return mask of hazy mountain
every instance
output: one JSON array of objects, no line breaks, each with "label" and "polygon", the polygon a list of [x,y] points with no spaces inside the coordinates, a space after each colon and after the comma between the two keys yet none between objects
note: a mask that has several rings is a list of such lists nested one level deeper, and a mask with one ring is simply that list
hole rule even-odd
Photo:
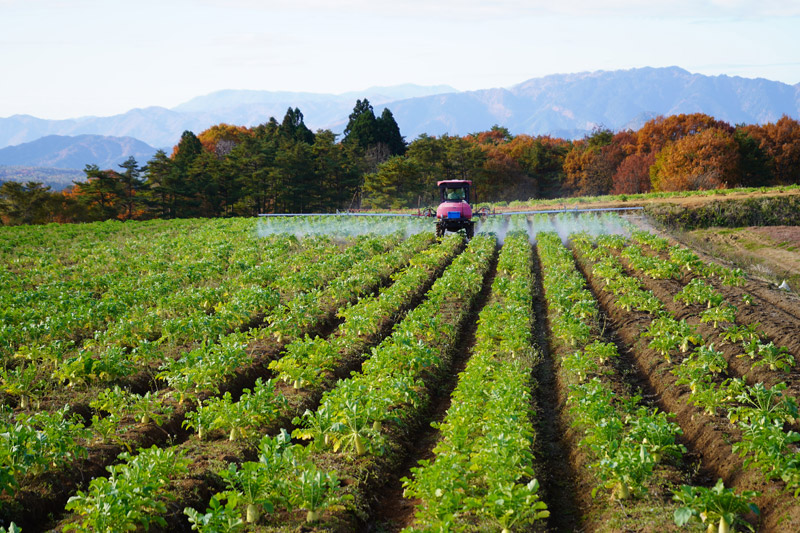
[{"label": "hazy mountain", "polygon": [[223,90],[194,98],[173,108],[173,111],[207,113],[253,106],[280,106],[281,110],[280,119],[289,106],[298,107],[306,114],[301,104],[333,104],[344,105],[349,114],[357,100],[367,98],[373,105],[410,98],[457,92],[454,88],[445,85],[433,86],[422,86],[411,84],[406,84],[388,87],[373,87],[360,91],[350,92],[337,95],[330,94],[299,92],[284,92],[245,90]]},{"label": "hazy mountain", "polygon": [[172,109],[157,107],[137,109],[112,117],[88,117],[53,121],[22,115],[0,118],[0,147],[28,142],[51,134],[68,135],[91,134],[135,137],[153,146],[172,147],[185,129],[198,132],[220,122],[248,126],[266,122],[271,115],[281,120],[289,106],[300,108],[310,129],[328,128],[341,133],[357,99],[369,98],[378,115],[384,106],[391,109],[403,135],[410,141],[423,133],[460,135],[488,129],[495,124],[507,127],[512,133],[544,134],[577,139],[599,125],[614,130],[638,127],[657,115],[702,112],[732,123],[762,123],[775,121],[785,114],[797,118],[800,114],[800,84],[794,86],[769,80],[693,74],[677,67],[649,68],[562,74],[531,79],[511,87],[459,92],[449,86],[425,87],[410,85],[379,87],[338,95],[310,93],[228,90],[194,98]]},{"label": "hazy mountain", "polygon": [[88,164],[95,164],[102,169],[119,169],[118,165],[132,155],[142,165],[155,155],[156,149],[136,139],[129,137],[113,137],[93,135],[64,136],[58,135],[49,135],[33,141],[0,149],[0,165],[10,166],[41,167],[60,169],[82,169]]},{"label": "hazy mountain", "polygon": [[76,181],[85,181],[85,174],[82,170],[68,169],[59,169],[43,167],[7,166],[0,166],[0,183],[8,181],[15,181],[23,183],[30,182],[38,182],[50,187],[54,191],[60,191],[70,186]]},{"label": "hazy mountain", "polygon": [[513,133],[546,134],[573,138],[582,136],[598,125],[614,130],[637,129],[648,120],[658,115],[702,112],[733,124],[774,122],[784,114],[797,118],[800,114],[800,87],[762,79],[692,74],[677,67],[666,68],[645,68],[619,71],[556,75],[532,79],[507,89],[492,89],[426,97],[391,103],[390,107],[404,135],[411,138],[422,131],[435,136],[445,133],[461,135],[487,129],[495,123],[506,127]]}]

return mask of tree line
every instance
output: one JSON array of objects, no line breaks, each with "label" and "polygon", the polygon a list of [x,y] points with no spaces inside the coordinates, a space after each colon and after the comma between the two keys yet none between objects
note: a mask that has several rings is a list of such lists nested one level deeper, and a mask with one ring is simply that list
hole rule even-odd
[{"label": "tree line", "polygon": [[198,134],[186,130],[170,155],[162,150],[143,166],[131,157],[115,170],[86,165],[86,179],[59,193],[37,182],[0,184],[0,219],[5,224],[91,221],[95,220],[235,216],[251,216],[261,213],[327,212],[355,208],[422,208],[436,203],[436,181],[443,179],[471,179],[480,201],[489,202],[542,198],[788,184],[800,182],[800,122],[785,115],[773,124],[732,126],[702,113],[656,117],[637,130],[612,131],[601,127],[577,141],[548,136],[513,135],[505,128],[496,125],[487,131],[461,136],[420,136],[407,144],[389,108],[377,117],[367,99],[356,102],[340,142],[331,130],[310,131],[299,108],[289,108],[281,123],[274,118],[253,128],[218,124]]}]

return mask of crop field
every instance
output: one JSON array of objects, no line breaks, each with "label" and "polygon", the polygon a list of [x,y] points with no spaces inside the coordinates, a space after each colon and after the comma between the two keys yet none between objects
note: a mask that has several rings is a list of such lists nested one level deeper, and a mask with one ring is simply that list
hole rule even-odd
[{"label": "crop field", "polygon": [[303,217],[299,218],[183,220],[0,228],[0,531],[333,531],[337,532],[460,531],[800,531],[800,308],[796,298],[732,264],[716,260],[638,222],[614,214],[491,216],[477,226],[474,239],[453,233],[437,240],[430,220],[412,218]]}]

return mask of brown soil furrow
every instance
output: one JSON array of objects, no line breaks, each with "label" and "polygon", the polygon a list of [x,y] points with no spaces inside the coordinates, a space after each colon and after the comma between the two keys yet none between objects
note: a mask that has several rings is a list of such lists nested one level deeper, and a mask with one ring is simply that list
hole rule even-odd
[{"label": "brown soil furrow", "polygon": [[571,451],[576,449],[577,436],[573,434],[570,438],[570,429],[562,413],[566,391],[560,385],[550,342],[547,308],[542,284],[541,265],[538,254],[533,253],[534,279],[534,296],[533,300],[535,324],[534,338],[540,352],[540,362],[534,370],[536,387],[535,392],[538,420],[536,445],[538,450],[536,472],[541,484],[542,498],[551,513],[547,523],[548,531],[559,532],[579,531],[581,513],[577,499],[578,492],[576,474],[573,469],[575,461],[570,459]]},{"label": "brown soil furrow", "polygon": [[[647,347],[647,342],[639,334],[651,323],[651,316],[646,313],[626,311],[615,305],[616,297],[602,290],[601,282],[591,276],[590,268],[580,265],[599,301],[614,325],[617,333],[630,350],[641,375],[646,376],[650,387],[658,397],[659,404],[676,415],[676,421],[684,431],[685,441],[688,447],[700,454],[703,468],[715,477],[722,478],[727,487],[733,487],[737,490],[757,490],[762,494],[755,502],[761,510],[758,531],[770,532],[795,531],[800,528],[800,506],[791,494],[784,492],[782,483],[766,481],[759,471],[744,468],[744,460],[732,452],[732,443],[738,441],[740,433],[726,418],[708,415],[690,403],[690,393],[688,388],[676,384],[677,379],[671,372],[674,365],[666,362],[657,352]],[[638,327],[623,326],[631,321],[631,315],[637,316]]]},{"label": "brown soil furrow", "polygon": [[[682,302],[674,300],[675,295],[683,289],[684,284],[675,280],[655,280],[630,267],[625,257],[619,257],[627,274],[640,280],[645,288],[652,291],[664,304],[666,309],[678,319],[684,319],[696,328],[698,333],[702,335],[708,345],[713,342],[715,349],[723,351],[733,376],[744,378],[750,385],[760,382],[770,386],[783,382],[789,385],[789,389],[796,397],[800,397],[800,373],[796,369],[789,372],[783,372],[771,370],[765,365],[753,368],[751,359],[745,355],[740,342],[732,344],[726,341],[720,336],[723,332],[722,328],[715,329],[711,324],[701,322],[699,316],[706,308],[701,305],[694,305],[686,306]],[[800,350],[794,351],[790,350],[798,362],[800,362]],[[737,316],[737,324],[749,324],[754,323],[749,321],[739,321]],[[768,321],[759,321],[763,330]],[[796,338],[800,329],[800,323],[795,333]],[[798,346],[797,338],[792,345]],[[739,300],[737,307],[743,307]],[[764,318],[763,313],[760,318]]]}]

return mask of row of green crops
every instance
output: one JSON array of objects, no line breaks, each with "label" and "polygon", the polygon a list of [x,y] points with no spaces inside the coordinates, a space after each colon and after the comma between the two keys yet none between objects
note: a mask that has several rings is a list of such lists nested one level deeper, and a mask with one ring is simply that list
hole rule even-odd
[{"label": "row of green crops", "polygon": [[[717,416],[720,411],[727,412],[728,419],[741,429],[741,440],[733,444],[733,450],[745,459],[745,466],[759,466],[766,479],[783,479],[789,489],[796,489],[798,481],[797,469],[798,459],[792,443],[800,441],[800,435],[789,428],[797,415],[797,406],[794,400],[783,393],[786,387],[783,383],[768,389],[761,383],[749,387],[742,379],[726,377],[728,364],[722,353],[709,344],[684,320],[678,321],[666,310],[648,311],[640,308],[636,310],[652,313],[654,319],[642,335],[651,338],[650,347],[661,352],[672,366],[672,372],[677,378],[676,384],[689,387],[693,404],[704,409],[707,414]],[[592,249],[591,238],[584,237],[573,240],[581,256],[593,262],[592,273],[605,281],[604,290],[616,295],[615,305],[619,305],[619,297],[632,288],[655,298],[651,292],[642,288],[636,279],[628,277],[619,261],[612,254],[612,250],[627,247],[627,242],[614,239],[598,238],[599,247]],[[738,500],[739,512],[749,511],[745,501],[754,497],[756,493],[747,493]],[[730,523],[733,515],[727,514],[725,521]],[[609,275],[613,271],[618,271],[616,276]]]},{"label": "row of green crops", "polygon": [[[358,333],[346,333],[355,331],[348,317],[330,339],[306,336],[287,345],[284,355],[270,363],[270,368],[280,370],[279,379],[296,382],[303,379],[295,388],[310,388],[319,389],[330,384],[332,371],[340,365],[345,355],[376,341],[380,330],[361,320],[357,321],[359,328],[367,328],[373,332],[369,335]],[[230,435],[230,440],[235,440],[251,429],[267,426],[279,417],[287,417],[289,412],[287,404],[281,395],[276,395],[270,382],[258,384],[252,393],[247,389],[238,402],[233,402],[229,393],[200,403],[197,410],[188,414],[184,425],[195,430],[201,439],[214,430],[223,429]],[[392,316],[411,301],[436,272],[458,252],[462,245],[462,237],[453,235],[441,243],[421,251],[412,257],[409,266],[397,275],[395,282],[382,290],[377,297],[364,297],[356,304],[340,311],[340,315],[370,311],[373,324],[393,320]],[[384,306],[374,309],[373,302],[383,302]],[[424,241],[431,237],[427,235],[415,238]],[[253,401],[258,397],[263,397],[263,401]],[[287,367],[291,373],[286,374]]]},{"label": "row of green crops", "polygon": [[[189,287],[185,290],[171,290],[140,306],[132,305],[104,330],[99,330],[79,344],[57,339],[18,347],[13,361],[8,362],[2,372],[3,389],[5,393],[17,398],[24,410],[30,397],[37,403],[44,400],[57,384],[86,385],[96,381],[114,381],[161,361],[166,354],[183,344],[211,339],[243,326],[278,303],[280,294],[270,287],[268,279],[254,279],[251,267],[243,266],[235,277],[222,279],[216,285],[203,288]],[[302,250],[314,252],[310,257],[305,253],[297,254],[303,262],[325,251],[332,253],[336,248],[335,244],[320,242]],[[322,267],[316,284],[323,283],[343,267],[339,263],[326,269]],[[271,280],[278,278],[279,259],[272,259]],[[286,245],[265,248],[280,257]],[[239,249],[237,253],[259,257],[251,247]],[[48,321],[59,321],[58,309],[53,309]],[[288,276],[303,286],[309,286],[308,280],[297,279],[293,274]],[[138,292],[147,292],[146,283]]]},{"label": "row of green crops", "polygon": [[403,423],[420,408],[424,400],[421,393],[425,388],[424,378],[436,369],[446,365],[450,356],[449,352],[456,340],[461,322],[467,315],[474,299],[480,291],[483,279],[495,250],[495,239],[490,236],[478,236],[471,241],[465,252],[461,254],[434,284],[423,303],[411,312],[397,325],[393,334],[376,348],[362,366],[361,372],[337,384],[336,388],[324,394],[320,407],[316,413],[307,413],[302,420],[303,429],[298,431],[298,436],[313,439],[313,447],[322,450],[330,447],[359,455],[366,453],[382,454],[385,436],[380,429],[384,422]]},{"label": "row of green crops", "polygon": [[[291,410],[283,395],[276,390],[272,380],[264,381],[259,379],[252,389],[245,389],[236,402],[228,392],[220,397],[213,396],[199,403],[198,409],[186,415],[184,425],[198,431],[202,439],[210,432],[219,429],[224,430],[231,440],[259,438],[265,428],[277,420],[285,420]],[[259,445],[262,450],[272,450],[272,454],[260,457],[261,467],[255,468],[256,462],[247,467],[253,476],[267,476],[270,480],[276,472],[280,472],[281,486],[277,493],[283,497],[281,505],[288,508],[299,506],[313,515],[317,499],[303,500],[310,491],[319,490],[324,493],[338,485],[333,474],[316,470],[304,447],[290,444],[280,436],[273,438],[265,436]],[[319,293],[317,303],[322,311],[325,307],[342,308],[360,296],[368,293],[410,261],[431,255],[428,250],[433,241],[433,234],[420,234],[410,238],[388,252],[376,255],[353,266]],[[203,514],[189,510],[190,520],[198,527],[204,528],[230,518],[236,506],[250,501],[245,494],[239,495],[234,491],[218,495],[212,502],[210,512]],[[99,490],[91,484],[89,493],[72,502],[69,509],[89,520],[96,520],[105,513],[120,513],[115,505],[98,506],[101,495],[91,495]],[[255,337],[275,338],[272,324],[263,329],[250,332]],[[451,252],[456,253],[460,239],[455,237],[447,241]],[[242,479],[235,466],[233,471],[228,470],[222,475]],[[286,343],[295,338],[294,333],[284,332],[283,338]],[[188,365],[192,372],[207,363],[205,359],[202,364]],[[297,320],[307,324],[306,308],[302,316],[298,315]],[[291,319],[291,315],[284,315],[283,327]],[[103,481],[98,481],[100,489],[106,487]],[[262,486],[265,478],[259,478]]]},{"label": "row of green crops", "polygon": [[[311,441],[303,450],[304,461],[321,462],[325,456],[345,454],[345,463],[359,456],[381,456],[391,443],[387,441],[389,427],[398,427],[411,422],[427,400],[425,380],[440,367],[446,365],[460,325],[479,291],[495,247],[494,237],[475,237],[465,252],[459,255],[429,290],[423,303],[410,312],[395,328],[393,335],[372,350],[360,373],[354,373],[350,379],[337,381],[335,388],[325,393],[317,410],[307,412],[294,422],[302,425],[293,434],[298,438]],[[239,467],[231,466],[226,476],[229,488],[221,497],[231,496],[247,510],[245,519],[254,520],[263,513],[279,509],[286,511],[296,508],[279,476],[270,475],[270,461],[262,458],[259,462],[245,463]],[[319,498],[320,506],[307,514],[307,520],[314,521],[320,517],[319,512],[329,508],[338,499],[331,496],[338,484],[332,481],[326,485],[328,492]],[[214,520],[228,513],[212,503],[204,515]],[[187,510],[192,517],[197,511]],[[331,458],[323,460],[330,465]]]},{"label": "row of green crops", "polygon": [[9,357],[20,345],[33,349],[55,342],[79,344],[87,336],[92,337],[117,323],[122,327],[128,319],[141,319],[145,309],[175,306],[178,310],[198,308],[204,300],[216,301],[224,291],[218,290],[248,274],[252,266],[275,254],[286,254],[297,242],[288,236],[259,241],[252,234],[252,225],[238,221],[224,226],[220,224],[195,227],[175,226],[174,231],[152,234],[145,229],[135,238],[91,242],[92,232],[87,228],[85,241],[72,248],[56,249],[61,256],[50,267],[40,264],[54,252],[51,248],[33,245],[30,250],[19,251],[40,259],[39,263],[19,265],[9,256],[3,264],[8,282],[0,292],[4,318],[0,339],[2,354]]},{"label": "row of green crops", "polygon": [[584,278],[576,268],[571,254],[563,245],[556,234],[540,234],[538,248],[543,271],[543,283],[554,340],[567,354],[562,358],[561,365],[569,377],[570,382],[567,405],[572,418],[572,424],[584,433],[580,444],[590,451],[593,461],[590,465],[599,482],[592,494],[603,488],[613,490],[616,497],[623,500],[647,491],[656,465],[670,455],[680,457],[685,449],[675,440],[682,430],[664,413],[642,404],[640,396],[621,397],[605,377],[614,371],[608,363],[610,359],[618,357],[616,345],[600,341],[599,309],[595,299],[586,287]]},{"label": "row of green crops", "polygon": [[[189,395],[218,392],[219,384],[253,359],[245,347],[254,339],[275,338],[280,343],[286,343],[316,329],[329,317],[330,313],[376,288],[394,272],[398,270],[416,253],[430,244],[431,237],[422,234],[419,238],[412,238],[384,253],[379,253],[385,244],[364,253],[358,262],[322,288],[303,293],[275,310],[267,319],[268,326],[250,330],[245,333],[235,333],[219,338],[219,343],[205,344],[163,365],[158,377],[168,383],[171,389],[178,393],[180,404]],[[379,242],[387,243],[385,239],[379,239],[372,244],[378,246]],[[225,350],[232,342],[234,350]]]},{"label": "row of green crops", "polygon": [[475,347],[452,395],[450,408],[438,428],[442,437],[433,450],[435,456],[432,461],[424,460],[413,470],[413,478],[404,481],[406,497],[422,500],[417,507],[416,522],[410,530],[458,530],[466,525],[479,530],[488,530],[496,526],[506,532],[512,528],[523,527],[548,516],[545,504],[538,499],[538,483],[534,476],[532,448],[535,434],[532,419],[530,375],[536,355],[531,345],[532,325],[532,276],[531,249],[526,231],[507,234],[499,259],[490,302],[480,312]]},{"label": "row of green crops", "polygon": [[454,257],[463,245],[462,236],[454,234],[444,239],[440,244],[431,247],[411,259],[409,266],[395,276],[394,282],[377,296],[368,296],[361,299],[354,305],[340,311],[339,316],[344,319],[337,331],[330,339],[304,337],[293,342],[286,347],[286,354],[278,360],[271,362],[270,366],[283,381],[292,383],[295,388],[317,388],[346,358],[360,354],[364,346],[377,336],[386,325],[394,322],[413,300],[421,296],[421,292],[432,280],[432,276]]},{"label": "row of green crops", "polygon": [[[120,444],[127,445],[122,428],[143,420],[159,423],[173,410],[169,395],[174,394],[179,402],[188,396],[215,394],[227,378],[253,362],[253,356],[248,351],[248,345],[259,338],[273,338],[275,330],[271,324],[265,328],[233,333],[219,337],[217,342],[204,342],[197,348],[185,353],[177,359],[165,362],[159,375],[171,388],[159,393],[134,394],[117,387],[101,391],[91,405],[96,411],[92,418],[91,431],[102,442],[117,440]],[[308,307],[299,307],[295,314],[281,312],[280,328],[294,322],[299,323],[300,334],[309,332],[323,320],[338,308],[373,290],[403,265],[416,253],[430,245],[433,239],[432,235],[421,235],[405,241],[398,246],[398,236],[369,239],[348,249],[360,248],[361,261],[352,266],[327,286],[326,291],[318,291],[314,304],[319,312],[309,315]],[[35,445],[39,435],[46,431],[46,427],[33,427],[34,431],[28,431],[29,441],[23,444],[17,442],[0,463],[0,465],[17,465],[19,456],[29,457],[42,447]],[[12,470],[5,488],[11,491],[25,475],[38,473],[38,469],[29,470],[17,467]],[[85,443],[73,455],[85,455]],[[35,459],[27,462],[38,466],[46,461]],[[49,463],[53,467],[64,466],[62,461]],[[14,421],[9,418],[5,425],[12,428]],[[387,253],[376,253],[391,247]],[[360,257],[349,255],[351,261]],[[131,415],[136,416],[136,420],[131,421]],[[287,341],[292,339],[283,333]]]},{"label": "row of green crops", "polygon": [[[720,338],[726,343],[741,343],[742,354],[738,357],[749,357],[753,368],[766,365],[770,370],[787,372],[795,366],[795,358],[785,346],[779,346],[774,343],[757,323],[741,323],[738,318],[738,308],[730,302],[726,301],[724,296],[712,286],[711,281],[716,278],[724,286],[742,286],[745,281],[743,272],[739,269],[732,269],[712,263],[705,263],[692,251],[679,246],[669,247],[665,239],[642,232],[635,232],[631,237],[636,241],[645,244],[657,252],[669,251],[670,259],[666,260],[646,255],[642,248],[631,242],[626,242],[624,250],[621,255],[627,259],[632,267],[643,272],[640,261],[630,261],[630,255],[645,257],[648,263],[669,265],[669,269],[683,269],[692,278],[679,293],[675,294],[675,301],[681,301],[687,306],[699,304],[708,308],[701,312],[699,318],[702,323],[710,323],[714,329],[720,328]],[[740,305],[747,306],[755,305],[755,300],[746,293],[742,295]]]},{"label": "row of green crops", "polygon": [[[710,415],[727,414],[728,419],[742,431],[741,441],[734,444],[734,451],[745,459],[745,466],[758,467],[766,479],[781,479],[796,495],[800,494],[800,454],[796,450],[795,443],[800,441],[800,434],[792,428],[798,416],[797,401],[785,393],[787,384],[779,383],[769,388],[760,383],[749,385],[741,378],[729,377],[727,359],[684,321],[679,321],[665,311],[654,314],[654,321],[644,334],[651,338],[651,347],[660,350],[674,366],[672,372],[678,379],[678,384],[686,385],[691,392],[692,402]],[[616,267],[622,276],[623,267],[611,254],[611,250],[627,244],[611,242],[596,249],[602,254],[602,263]],[[739,326],[729,326],[726,331],[730,339],[741,333]],[[757,338],[745,332],[743,342],[744,351],[749,342],[760,342]],[[708,293],[700,300],[707,301]],[[680,358],[673,362],[674,357]]]},{"label": "row of green crops", "polygon": [[[687,307],[700,305],[704,308],[698,315],[699,322],[711,325],[714,330],[720,329],[719,339],[730,344],[740,343],[741,352],[737,357],[749,357],[752,368],[766,366],[773,370],[789,371],[795,364],[794,358],[785,347],[766,341],[766,336],[757,324],[737,324],[736,307],[725,300],[724,296],[703,279],[707,276],[716,276],[725,284],[741,285],[744,281],[740,273],[724,267],[704,264],[691,250],[672,248],[670,261],[650,257],[651,262],[671,264],[673,268],[690,268],[699,274],[691,279],[674,297],[674,301],[683,303]],[[645,334],[651,339],[649,346],[657,350],[670,362],[672,351],[680,347],[680,353],[686,354],[691,346],[703,344],[703,337],[684,319],[679,321],[662,309],[642,309],[657,316]],[[599,251],[588,253],[593,254],[598,262],[593,269],[601,273],[610,291],[617,293],[618,301],[626,297],[616,286],[620,283],[637,283],[633,279],[622,274],[622,265],[616,259]],[[630,252],[638,249],[637,245],[619,237],[601,239],[602,246],[610,250],[622,250],[620,255],[627,259],[632,255],[641,255],[642,251]],[[722,359],[723,355],[710,344],[705,351],[707,360]],[[695,390],[698,386],[690,375],[683,375],[683,379]],[[717,372],[727,367],[727,363],[710,363]],[[698,373],[696,379],[710,380],[707,374]],[[651,237],[647,241],[657,245],[662,244]],[[743,297],[744,305],[748,305],[749,300]],[[639,235],[640,240],[645,238]]]}]

